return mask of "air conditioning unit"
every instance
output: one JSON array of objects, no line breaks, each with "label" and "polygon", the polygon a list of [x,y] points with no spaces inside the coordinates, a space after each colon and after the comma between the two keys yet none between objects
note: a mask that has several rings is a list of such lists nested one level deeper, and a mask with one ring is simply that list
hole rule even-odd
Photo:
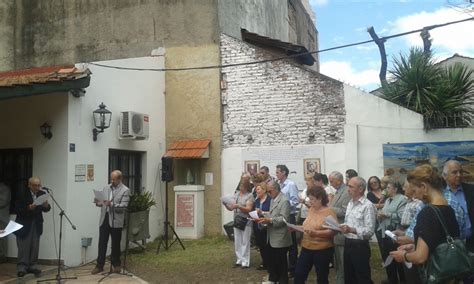
[{"label": "air conditioning unit", "polygon": [[132,139],[141,140],[148,139],[149,135],[149,115],[131,111],[120,112],[119,135],[120,139]]}]

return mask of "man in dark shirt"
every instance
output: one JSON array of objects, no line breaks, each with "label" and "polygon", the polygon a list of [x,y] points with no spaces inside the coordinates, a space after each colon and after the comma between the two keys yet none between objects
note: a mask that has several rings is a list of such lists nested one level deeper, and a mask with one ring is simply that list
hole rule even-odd
[{"label": "man in dark shirt", "polygon": [[43,231],[43,212],[47,212],[52,208],[47,201],[39,205],[35,205],[34,201],[40,196],[47,193],[41,190],[41,185],[39,177],[31,177],[28,182],[28,189],[23,190],[18,196],[15,205],[16,211],[17,213],[16,222],[24,226],[21,229],[15,232],[18,250],[17,276],[22,277],[28,273],[32,273],[38,276],[42,271],[35,267],[38,259],[40,237]]}]

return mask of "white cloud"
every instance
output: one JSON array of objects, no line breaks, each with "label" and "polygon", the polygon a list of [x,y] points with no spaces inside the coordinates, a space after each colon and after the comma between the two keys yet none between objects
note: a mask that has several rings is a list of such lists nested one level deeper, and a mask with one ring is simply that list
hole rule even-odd
[{"label": "white cloud", "polygon": [[346,61],[328,61],[326,62],[322,62],[320,67],[321,73],[333,78],[350,84],[356,86],[369,90],[375,89],[380,82],[378,77],[379,71],[378,69],[356,70],[352,67],[351,63]]},{"label": "white cloud", "polygon": [[310,4],[313,6],[322,6],[327,5],[329,1],[327,0],[310,0]]},{"label": "white cloud", "polygon": [[[432,42],[432,49],[437,53],[446,53],[451,54],[458,53],[467,56],[474,56],[474,41],[472,35],[472,31],[474,31],[474,20],[460,23],[434,29],[430,31]],[[454,9],[445,7],[432,12],[422,12],[401,17],[392,22],[392,34],[420,29],[426,26],[445,23],[465,19],[472,16]],[[401,38],[409,46],[422,46],[423,44],[418,32]]]}]

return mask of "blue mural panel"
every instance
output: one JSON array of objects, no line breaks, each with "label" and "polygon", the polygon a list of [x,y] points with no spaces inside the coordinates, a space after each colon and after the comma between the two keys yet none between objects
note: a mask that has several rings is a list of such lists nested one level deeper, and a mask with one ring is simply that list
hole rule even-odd
[{"label": "blue mural panel", "polygon": [[457,142],[441,142],[415,143],[383,144],[384,168],[385,172],[389,172],[401,179],[405,177],[406,172],[414,168],[419,165],[427,163],[438,169],[441,174],[444,163],[448,160],[453,159],[457,160],[462,164],[464,172],[464,178],[466,182],[474,182],[474,141],[461,141]]}]

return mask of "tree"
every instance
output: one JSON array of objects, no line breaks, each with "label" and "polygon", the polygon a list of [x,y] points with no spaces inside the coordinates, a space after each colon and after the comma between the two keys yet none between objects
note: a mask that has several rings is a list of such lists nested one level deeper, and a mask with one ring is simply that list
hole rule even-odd
[{"label": "tree", "polygon": [[473,71],[463,64],[457,63],[450,67],[444,67],[434,62],[433,57],[431,53],[424,53],[422,49],[413,47],[408,55],[401,54],[399,59],[395,58],[393,69],[389,71],[392,77],[390,83],[383,87],[383,97],[397,104],[405,107],[423,115],[425,129],[448,127],[461,127],[469,125],[473,119],[472,114],[472,109],[474,97],[474,81]]}]

